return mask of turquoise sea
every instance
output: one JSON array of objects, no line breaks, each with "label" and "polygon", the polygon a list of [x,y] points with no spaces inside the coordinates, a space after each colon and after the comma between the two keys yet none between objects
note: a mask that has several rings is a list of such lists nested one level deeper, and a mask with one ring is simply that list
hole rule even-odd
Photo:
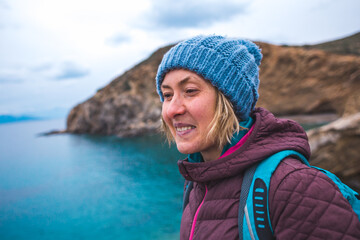
[{"label": "turquoise sea", "polygon": [[0,239],[138,239],[178,239],[181,211],[183,181],[176,164],[177,160],[184,157],[178,153],[174,146],[170,148],[160,136],[125,139],[110,137],[65,134],[39,137],[38,133],[65,128],[65,120],[50,120],[48,121],[34,121],[5,124],[0,124]]}]

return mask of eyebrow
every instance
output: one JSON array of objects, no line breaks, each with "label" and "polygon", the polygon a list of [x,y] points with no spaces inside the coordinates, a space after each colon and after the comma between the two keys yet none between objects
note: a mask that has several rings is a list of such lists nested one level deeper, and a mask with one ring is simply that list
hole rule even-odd
[{"label": "eyebrow", "polygon": [[[187,83],[191,78],[192,77],[188,76],[186,77],[179,82],[178,85],[182,86],[183,85]],[[163,85],[165,84],[161,85],[161,88],[167,89],[171,89],[172,88],[168,85]]]}]

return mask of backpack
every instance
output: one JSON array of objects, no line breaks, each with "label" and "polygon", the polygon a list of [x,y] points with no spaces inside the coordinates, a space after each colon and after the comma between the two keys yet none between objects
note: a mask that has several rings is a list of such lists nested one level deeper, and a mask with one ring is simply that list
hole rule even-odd
[{"label": "backpack", "polygon": [[[309,167],[317,169],[329,177],[338,187],[343,196],[347,199],[360,220],[360,198],[359,194],[343,183],[340,180],[337,176],[326,170],[310,165],[306,158],[301,154],[292,150],[284,150],[273,155],[259,163],[254,165],[245,172],[242,184],[239,205],[238,223],[240,240],[245,239],[274,239],[272,226],[270,220],[268,202],[268,195],[271,177],[282,160],[287,157],[292,156],[300,160]],[[193,185],[192,181],[187,181],[183,202],[183,210],[184,210],[189,201],[189,195]]]}]

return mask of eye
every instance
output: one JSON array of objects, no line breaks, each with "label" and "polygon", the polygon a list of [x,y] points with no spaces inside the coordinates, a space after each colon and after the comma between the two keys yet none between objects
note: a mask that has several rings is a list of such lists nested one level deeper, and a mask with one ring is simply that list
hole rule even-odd
[{"label": "eye", "polygon": [[165,100],[171,100],[172,94],[170,93],[163,93],[163,96]]},{"label": "eye", "polygon": [[185,93],[188,95],[192,95],[196,94],[199,90],[198,89],[190,88],[191,89],[186,89]]}]

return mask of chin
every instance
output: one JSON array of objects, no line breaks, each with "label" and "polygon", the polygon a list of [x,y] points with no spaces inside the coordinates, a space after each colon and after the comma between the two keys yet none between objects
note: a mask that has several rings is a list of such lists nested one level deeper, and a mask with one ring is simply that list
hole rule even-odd
[{"label": "chin", "polygon": [[195,153],[195,152],[181,149],[178,148],[178,151],[183,154],[187,154],[185,155],[190,154]]},{"label": "chin", "polygon": [[184,146],[177,145],[177,148],[180,153],[185,154],[191,154],[197,152],[196,150],[189,148],[188,148]]}]

